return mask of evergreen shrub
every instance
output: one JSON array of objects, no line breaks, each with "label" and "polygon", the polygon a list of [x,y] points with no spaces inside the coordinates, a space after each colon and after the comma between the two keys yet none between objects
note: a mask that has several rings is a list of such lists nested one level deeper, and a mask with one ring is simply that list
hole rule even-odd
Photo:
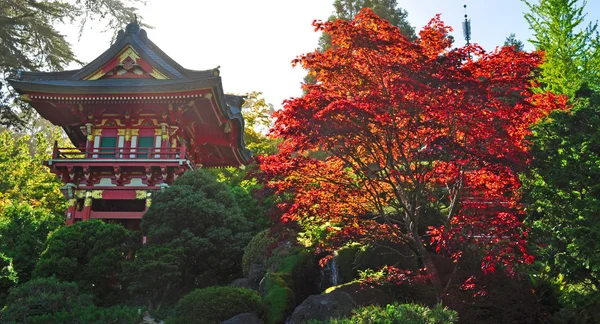
[{"label": "evergreen shrub", "polygon": [[458,322],[458,316],[456,312],[438,305],[432,308],[426,306],[415,304],[391,304],[384,307],[374,306],[369,306],[358,308],[353,311],[353,315],[349,318],[339,319],[333,319],[323,322],[316,321],[310,322],[313,324],[321,323],[334,324],[377,324],[381,323],[392,324],[449,324]]},{"label": "evergreen shrub", "polygon": [[82,291],[93,295],[96,302],[103,306],[114,305],[118,300],[119,291],[117,278],[121,270],[122,264],[126,259],[128,231],[120,225],[105,223],[100,220],[91,220],[83,222],[78,222],[70,226],[62,227],[50,234],[46,244],[46,250],[41,254],[34,271],[34,277],[48,277],[55,276],[59,280],[76,282]]},{"label": "evergreen shrub", "polygon": [[92,306],[92,296],[80,293],[77,284],[68,282],[61,282],[52,276],[51,278],[41,278],[33,279],[21,285],[11,289],[7,298],[7,306],[0,314],[0,323],[29,323],[32,318],[61,312],[69,312],[78,307]]},{"label": "evergreen shrub", "polygon": [[32,324],[67,323],[80,324],[78,323],[93,324],[104,324],[108,323],[113,324],[125,324],[142,323],[143,319],[143,313],[141,309],[134,307],[116,306],[105,308],[94,306],[86,306],[82,307],[77,307],[70,311],[62,311],[50,314],[32,317],[27,323]]},{"label": "evergreen shrub", "polygon": [[261,306],[261,301],[257,292],[252,290],[226,286],[214,286],[206,288],[193,290],[182,298],[177,304],[175,308],[175,316],[167,321],[170,324],[178,324],[201,323],[206,324],[219,323],[239,314],[246,313],[255,313],[260,314]]},{"label": "evergreen shrub", "polygon": [[143,217],[141,224],[142,231],[147,237],[147,241],[130,261],[124,263],[123,277],[128,286],[128,291],[135,296],[135,303],[148,305],[152,308],[172,305],[184,295],[194,289],[227,284],[241,276],[244,249],[252,237],[251,224],[243,217],[235,199],[225,184],[217,182],[213,176],[203,170],[187,172],[176,180],[170,187],[153,196],[151,206]]}]

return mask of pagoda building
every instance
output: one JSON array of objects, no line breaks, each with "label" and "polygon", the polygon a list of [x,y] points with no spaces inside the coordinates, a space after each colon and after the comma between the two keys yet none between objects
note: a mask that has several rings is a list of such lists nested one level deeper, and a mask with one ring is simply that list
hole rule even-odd
[{"label": "pagoda building", "polygon": [[119,33],[113,45],[96,59],[79,70],[56,72],[21,72],[8,81],[40,115],[64,129],[74,147],[54,147],[52,158],[44,163],[64,181],[63,191],[68,200],[66,223],[96,219],[119,222],[128,227],[135,228],[150,204],[153,193],[167,187],[185,171],[202,167],[238,167],[248,163],[251,156],[244,143],[244,121],[241,113],[242,97],[224,94],[218,68],[204,71],[196,71],[185,69],[168,56],[150,40],[137,23],[132,23]]}]

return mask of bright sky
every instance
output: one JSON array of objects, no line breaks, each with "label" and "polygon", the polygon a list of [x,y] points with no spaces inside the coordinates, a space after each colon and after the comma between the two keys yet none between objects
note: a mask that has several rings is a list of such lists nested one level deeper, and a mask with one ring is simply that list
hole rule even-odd
[{"label": "bright sky", "polygon": [[[317,47],[319,34],[315,33],[311,23],[314,19],[327,19],[333,12],[332,0],[147,0],[148,5],[140,10],[144,22],[156,28],[147,31],[149,38],[177,62],[188,69],[203,70],[221,66],[221,75],[225,92],[241,94],[253,91],[263,92],[267,101],[279,108],[284,99],[301,95],[300,84],[305,74],[301,68],[292,68],[290,62],[298,55],[312,51]],[[503,43],[509,33],[515,33],[518,39],[526,43],[526,50],[532,47],[526,41],[531,35],[522,13],[528,8],[519,0],[397,0],[400,6],[408,11],[408,21],[419,30],[437,13],[441,13],[444,21],[456,29],[453,33],[458,45],[464,44],[461,23],[464,19],[463,5],[467,3],[467,12],[472,22],[472,41],[480,44],[488,51]],[[86,63],[93,60],[109,47],[111,34],[101,33],[98,28],[86,31],[80,40],[77,39],[77,26],[69,26],[65,31],[78,58]],[[586,8],[588,19],[597,20],[600,16],[600,0],[590,0]],[[80,66],[73,65],[74,70]]]}]

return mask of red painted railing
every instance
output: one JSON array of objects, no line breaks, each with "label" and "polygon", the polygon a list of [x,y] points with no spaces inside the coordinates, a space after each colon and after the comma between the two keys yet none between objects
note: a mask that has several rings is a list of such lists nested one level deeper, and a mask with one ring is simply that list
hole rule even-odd
[{"label": "red painted railing", "polygon": [[70,159],[190,159],[187,155],[185,145],[178,148],[96,148],[88,149],[83,147],[77,148],[59,148],[55,144],[52,157],[53,160]]}]

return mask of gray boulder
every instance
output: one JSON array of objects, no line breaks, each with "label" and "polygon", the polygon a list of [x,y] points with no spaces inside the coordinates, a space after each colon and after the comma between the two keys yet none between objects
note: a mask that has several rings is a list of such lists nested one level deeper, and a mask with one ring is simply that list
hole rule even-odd
[{"label": "gray boulder", "polygon": [[230,285],[230,286],[240,288],[244,288],[248,289],[257,290],[258,286],[259,285],[256,285],[247,278],[241,278],[234,280]]},{"label": "gray boulder", "polygon": [[301,324],[311,320],[325,321],[331,318],[338,318],[350,316],[352,311],[355,307],[355,303],[352,297],[347,293],[334,291],[334,292],[327,294],[309,296],[299,307],[298,305],[291,316],[290,324]]},{"label": "gray boulder", "polygon": [[258,287],[261,280],[261,279],[265,277],[266,273],[266,268],[264,265],[260,264],[252,264],[248,273],[248,279],[252,282]]},{"label": "gray boulder", "polygon": [[331,292],[343,292],[347,293],[352,297],[355,302],[357,306],[362,306],[375,305],[384,306],[393,303],[394,300],[387,294],[381,290],[377,288],[355,282],[356,283],[350,283],[338,286]]},{"label": "gray boulder", "polygon": [[266,276],[260,280],[259,285],[258,292],[260,297],[263,298],[265,297],[267,293],[266,288]]},{"label": "gray boulder", "polygon": [[237,315],[225,321],[221,322],[221,324],[263,324],[263,323],[255,313],[244,313]]}]

